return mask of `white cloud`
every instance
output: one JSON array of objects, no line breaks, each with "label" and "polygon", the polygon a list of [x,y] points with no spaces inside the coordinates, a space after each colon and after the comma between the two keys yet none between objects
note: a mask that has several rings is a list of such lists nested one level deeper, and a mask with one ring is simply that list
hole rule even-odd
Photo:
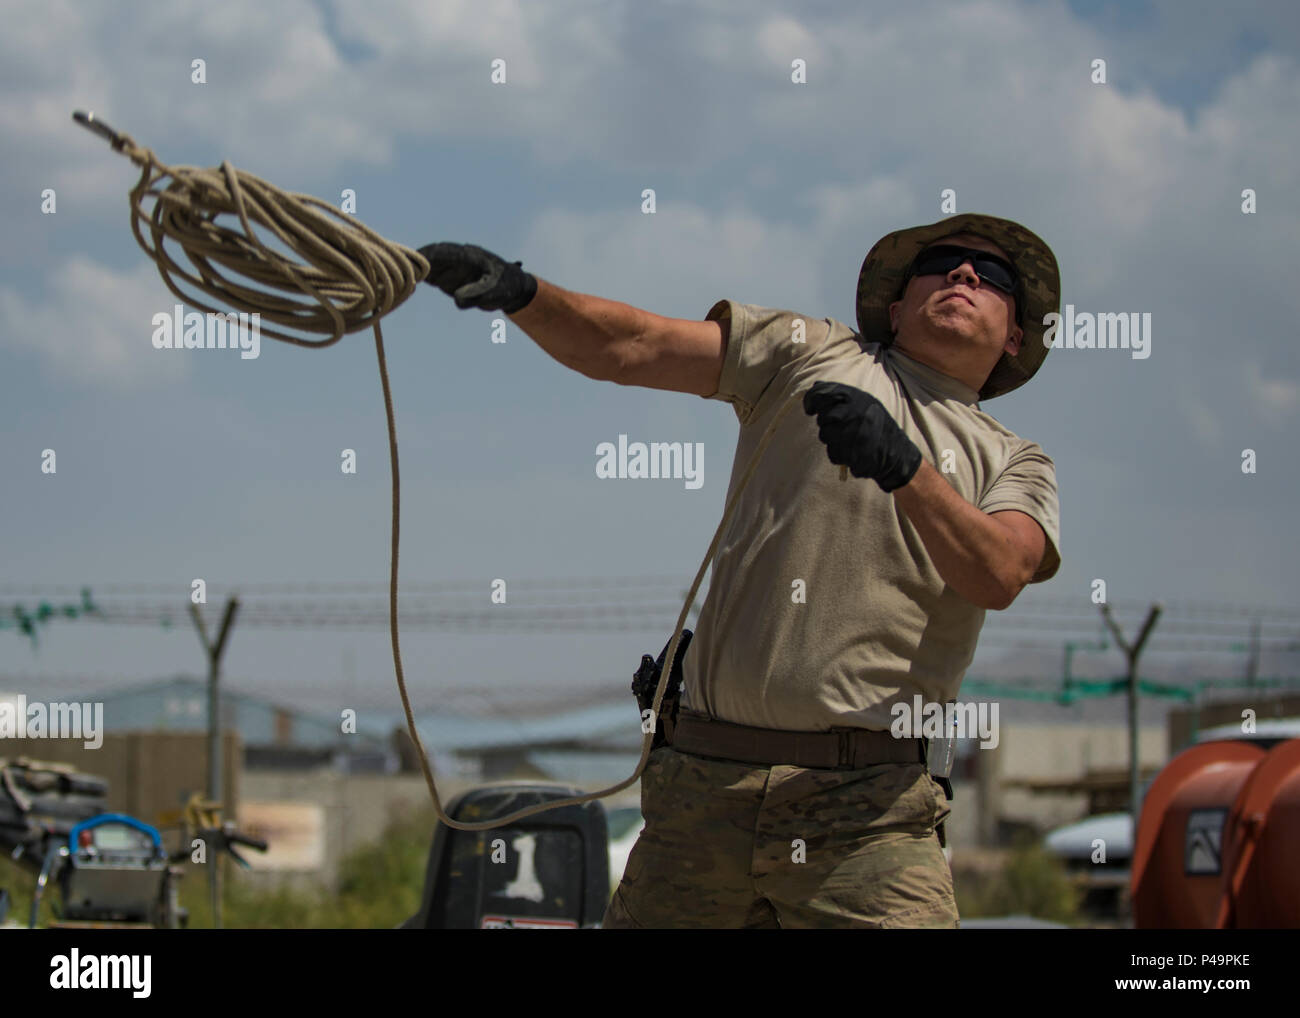
[{"label": "white cloud", "polygon": [[1293,413],[1300,401],[1300,385],[1294,380],[1275,375],[1265,378],[1258,361],[1250,360],[1245,363],[1246,384],[1248,395],[1261,417],[1274,424],[1281,424]]},{"label": "white cloud", "polygon": [[794,58],[802,59],[809,65],[819,65],[823,58],[823,51],[813,34],[799,22],[789,16],[774,16],[766,19],[758,29],[757,40],[759,49],[774,66],[789,69]]},{"label": "white cloud", "polygon": [[[1294,128],[1300,73],[1292,58],[1264,53],[1226,80],[1209,104],[1190,118],[1140,85],[1140,68],[1111,64],[1109,85],[1092,85],[1087,61],[1112,41],[1060,5],[918,3],[883,11],[822,7],[793,15],[776,2],[673,9],[670,15],[632,4],[401,1],[320,9],[301,0],[274,5],[238,0],[214,10],[199,2],[174,4],[147,20],[54,1],[42,18],[14,18],[0,48],[28,80],[21,89],[0,93],[0,145],[40,168],[5,190],[12,196],[49,177],[81,215],[94,208],[116,217],[135,170],[70,125],[76,90],[103,97],[105,116],[174,161],[193,161],[193,139],[235,164],[295,190],[343,165],[381,161],[426,136],[438,139],[415,153],[482,137],[524,144],[538,160],[629,174],[627,215],[565,189],[546,195],[523,244],[539,271],[581,290],[627,285],[636,271],[636,298],[738,289],[760,302],[819,284],[830,267],[847,288],[864,250],[888,229],[940,218],[939,189],[957,187],[959,211],[986,211],[1020,220],[1040,232],[1061,258],[1066,299],[1099,299],[1120,309],[1167,308],[1156,328],[1200,357],[1241,317],[1230,303],[1257,285],[1269,298],[1250,302],[1262,336],[1300,309],[1300,292],[1257,255],[1292,242],[1300,223],[1281,197],[1299,187]],[[1260,215],[1224,228],[1209,213],[1234,210],[1243,186],[1261,187]],[[644,185],[659,188],[660,213],[640,217],[634,199]],[[190,54],[208,59],[210,87],[188,84]],[[789,82],[790,49],[809,60],[809,85]],[[735,185],[714,210],[712,174],[729,174]],[[490,60],[508,60],[509,85],[489,84]],[[138,56],[123,70],[122,47]]]},{"label": "white cloud", "polygon": [[642,215],[633,205],[627,212],[580,212],[552,208],[540,214],[531,224],[521,249],[535,254],[524,266],[565,288],[621,299],[665,316],[702,318],[711,303],[726,296],[746,303],[776,303],[782,300],[807,300],[820,292],[818,265],[821,255],[816,230],[777,226],[751,214],[716,212],[688,203],[664,201],[654,215]]},{"label": "white cloud", "polygon": [[1223,427],[1210,402],[1204,399],[1199,390],[1185,382],[1180,388],[1180,396],[1177,404],[1196,438],[1207,451],[1217,451],[1223,432]]},{"label": "white cloud", "polygon": [[[595,157],[612,166],[697,168],[750,151],[758,164],[771,145],[806,153],[812,175],[842,179],[856,165],[865,176],[900,162],[912,179],[948,165],[965,183],[975,174],[1001,185],[968,193],[966,208],[1005,196],[1031,206],[1062,198],[1087,207],[1099,229],[1140,231],[1182,168],[1200,130],[1217,150],[1209,170],[1236,151],[1294,155],[1285,133],[1261,139],[1252,112],[1293,111],[1300,81],[1290,60],[1266,56],[1224,92],[1222,112],[1191,132],[1178,111],[1143,91],[1130,70],[1112,67],[1110,85],[1091,85],[1087,59],[1061,56],[1106,52],[1107,40],[1060,5],[916,3],[884,12],[845,7],[792,16],[777,2],[675,10],[659,17],[628,2],[594,7],[571,0],[536,5],[507,0],[429,4],[422,0],[334,6],[331,19],[306,0],[230,0],[218,12],[198,0],[172,3],[142,19],[56,1],[0,39],[0,54],[22,72],[24,87],[0,93],[0,144],[53,151],[52,176],[86,164],[88,148],[68,119],[72,107],[98,104],[104,117],[173,162],[191,161],[196,142],[247,169],[291,181],[329,174],[337,165],[389,163],[400,144],[422,138],[523,140],[547,162],[568,163]],[[809,85],[791,84],[788,65],[794,54],[809,60]],[[209,85],[191,85],[187,62],[198,55],[208,61]],[[490,61],[507,60],[508,84],[489,83]],[[138,54],[125,74],[122,52]]]},{"label": "white cloud", "polygon": [[179,380],[189,372],[186,355],[152,348],[152,314],[171,311],[176,301],[163,284],[152,262],[144,261],[129,272],[117,272],[82,256],[73,256],[49,272],[49,292],[35,301],[11,288],[0,288],[0,344],[12,351],[37,355],[54,375],[83,384],[129,389]]}]

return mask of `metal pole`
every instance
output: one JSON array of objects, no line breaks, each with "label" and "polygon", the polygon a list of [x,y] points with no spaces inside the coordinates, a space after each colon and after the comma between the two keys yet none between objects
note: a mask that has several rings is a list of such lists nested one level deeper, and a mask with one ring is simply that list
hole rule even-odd
[{"label": "metal pole", "polygon": [[[206,628],[197,605],[192,602],[189,607],[208,657],[208,673],[207,792],[209,803],[218,804],[222,802],[222,767],[219,684],[221,659],[239,604],[238,597],[232,595],[227,602],[221,626],[215,644],[209,644]],[[209,888],[214,928],[222,928],[219,855],[211,851],[212,846],[206,846]]]},{"label": "metal pole", "polygon": [[1131,833],[1130,859],[1135,858],[1140,816],[1140,785],[1139,724],[1140,702],[1136,664],[1132,650],[1128,650],[1127,701],[1129,758],[1129,782]]},{"label": "metal pole", "polygon": [[1250,652],[1247,665],[1246,686],[1254,686],[1257,681],[1260,651],[1260,619],[1255,619],[1252,624]]},{"label": "metal pole", "polygon": [[1061,698],[1063,703],[1071,703],[1071,690],[1074,683],[1074,678],[1072,674],[1072,660],[1076,650],[1095,651],[1104,651],[1109,649],[1109,645],[1103,638],[1096,641],[1065,641],[1064,646],[1064,669],[1062,679],[1062,693]]},{"label": "metal pole", "polygon": [[1204,692],[1205,686],[1204,682],[1197,682],[1190,712],[1190,728],[1187,746],[1195,745],[1198,738],[1200,726],[1200,705]]},{"label": "metal pole", "polygon": [[1127,681],[1129,755],[1129,783],[1131,830],[1130,860],[1135,859],[1140,814],[1139,710],[1138,658],[1163,609],[1161,604],[1157,603],[1152,606],[1135,643],[1131,645],[1126,642],[1118,626],[1111,616],[1109,605],[1103,604],[1101,608],[1102,615],[1117,643],[1127,656]]}]

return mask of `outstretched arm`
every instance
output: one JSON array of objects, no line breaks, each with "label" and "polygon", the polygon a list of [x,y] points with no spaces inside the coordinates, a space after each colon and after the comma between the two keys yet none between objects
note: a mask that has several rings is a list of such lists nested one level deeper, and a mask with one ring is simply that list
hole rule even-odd
[{"label": "outstretched arm", "polygon": [[667,318],[618,302],[565,290],[539,279],[537,295],[529,305],[510,317],[515,323],[555,359],[593,379],[706,396],[716,393],[725,351],[724,324]]},{"label": "outstretched arm", "polygon": [[726,350],[726,323],[666,318],[623,303],[569,291],[523,271],[520,263],[510,263],[475,245],[437,243],[419,249],[432,265],[426,281],[454,297],[458,307],[503,311],[554,359],[592,379],[707,396],[716,393]]}]

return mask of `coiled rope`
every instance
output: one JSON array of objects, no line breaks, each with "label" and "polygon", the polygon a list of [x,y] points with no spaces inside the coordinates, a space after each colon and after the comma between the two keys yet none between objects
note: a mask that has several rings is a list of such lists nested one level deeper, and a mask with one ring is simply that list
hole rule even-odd
[{"label": "coiled rope", "polygon": [[[418,251],[396,244],[313,196],[285,191],[224,161],[219,169],[165,165],[148,149],[87,113],[76,112],[73,120],[108,140],[113,148],[141,167],[141,176],[129,195],[132,230],[140,247],[156,264],[165,284],[179,299],[212,314],[228,314],[182,291],[172,279],[177,276],[234,309],[326,339],[314,340],[272,329],[261,330],[268,336],[304,347],[328,347],[347,334],[373,327],[388,430],[392,487],[389,606],[391,647],[398,688],[412,742],[439,820],[451,828],[467,831],[491,830],[548,810],[584,803],[622,791],[639,779],[651,753],[654,731],[644,731],[641,756],[632,775],[614,786],[584,795],[551,801],[487,821],[471,823],[454,820],[443,809],[426,751],[418,734],[404,679],[398,628],[398,590],[400,483],[395,421],[380,320],[410,298],[431,267]],[[740,496],[783,417],[798,401],[792,397],[775,415],[734,490],[679,615],[652,704],[653,718],[658,716],[686,618]],[[253,222],[269,229],[303,261],[294,261],[266,247],[253,229]],[[198,273],[197,278],[174,260],[163,245],[168,239],[178,245]],[[216,221],[220,214],[237,214],[243,231],[229,229]],[[219,271],[213,263],[264,288],[254,289]],[[152,245],[141,233],[146,225]]]}]

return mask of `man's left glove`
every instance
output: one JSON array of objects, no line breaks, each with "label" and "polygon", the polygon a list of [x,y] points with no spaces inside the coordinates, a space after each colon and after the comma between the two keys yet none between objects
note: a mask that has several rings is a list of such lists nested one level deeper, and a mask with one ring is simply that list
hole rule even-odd
[{"label": "man's left glove", "polygon": [[833,464],[845,466],[857,477],[873,479],[887,493],[907,484],[921,466],[922,455],[877,399],[864,391],[844,384],[822,381],[814,384],[804,395],[803,404],[806,414],[817,416],[820,440],[826,445],[829,459]]},{"label": "man's left glove", "polygon": [[537,279],[521,269],[521,262],[508,262],[493,253],[475,245],[443,242],[424,246],[418,250],[430,263],[430,270],[424,281],[453,297],[459,309],[503,310],[510,315],[526,306],[537,293]]}]

